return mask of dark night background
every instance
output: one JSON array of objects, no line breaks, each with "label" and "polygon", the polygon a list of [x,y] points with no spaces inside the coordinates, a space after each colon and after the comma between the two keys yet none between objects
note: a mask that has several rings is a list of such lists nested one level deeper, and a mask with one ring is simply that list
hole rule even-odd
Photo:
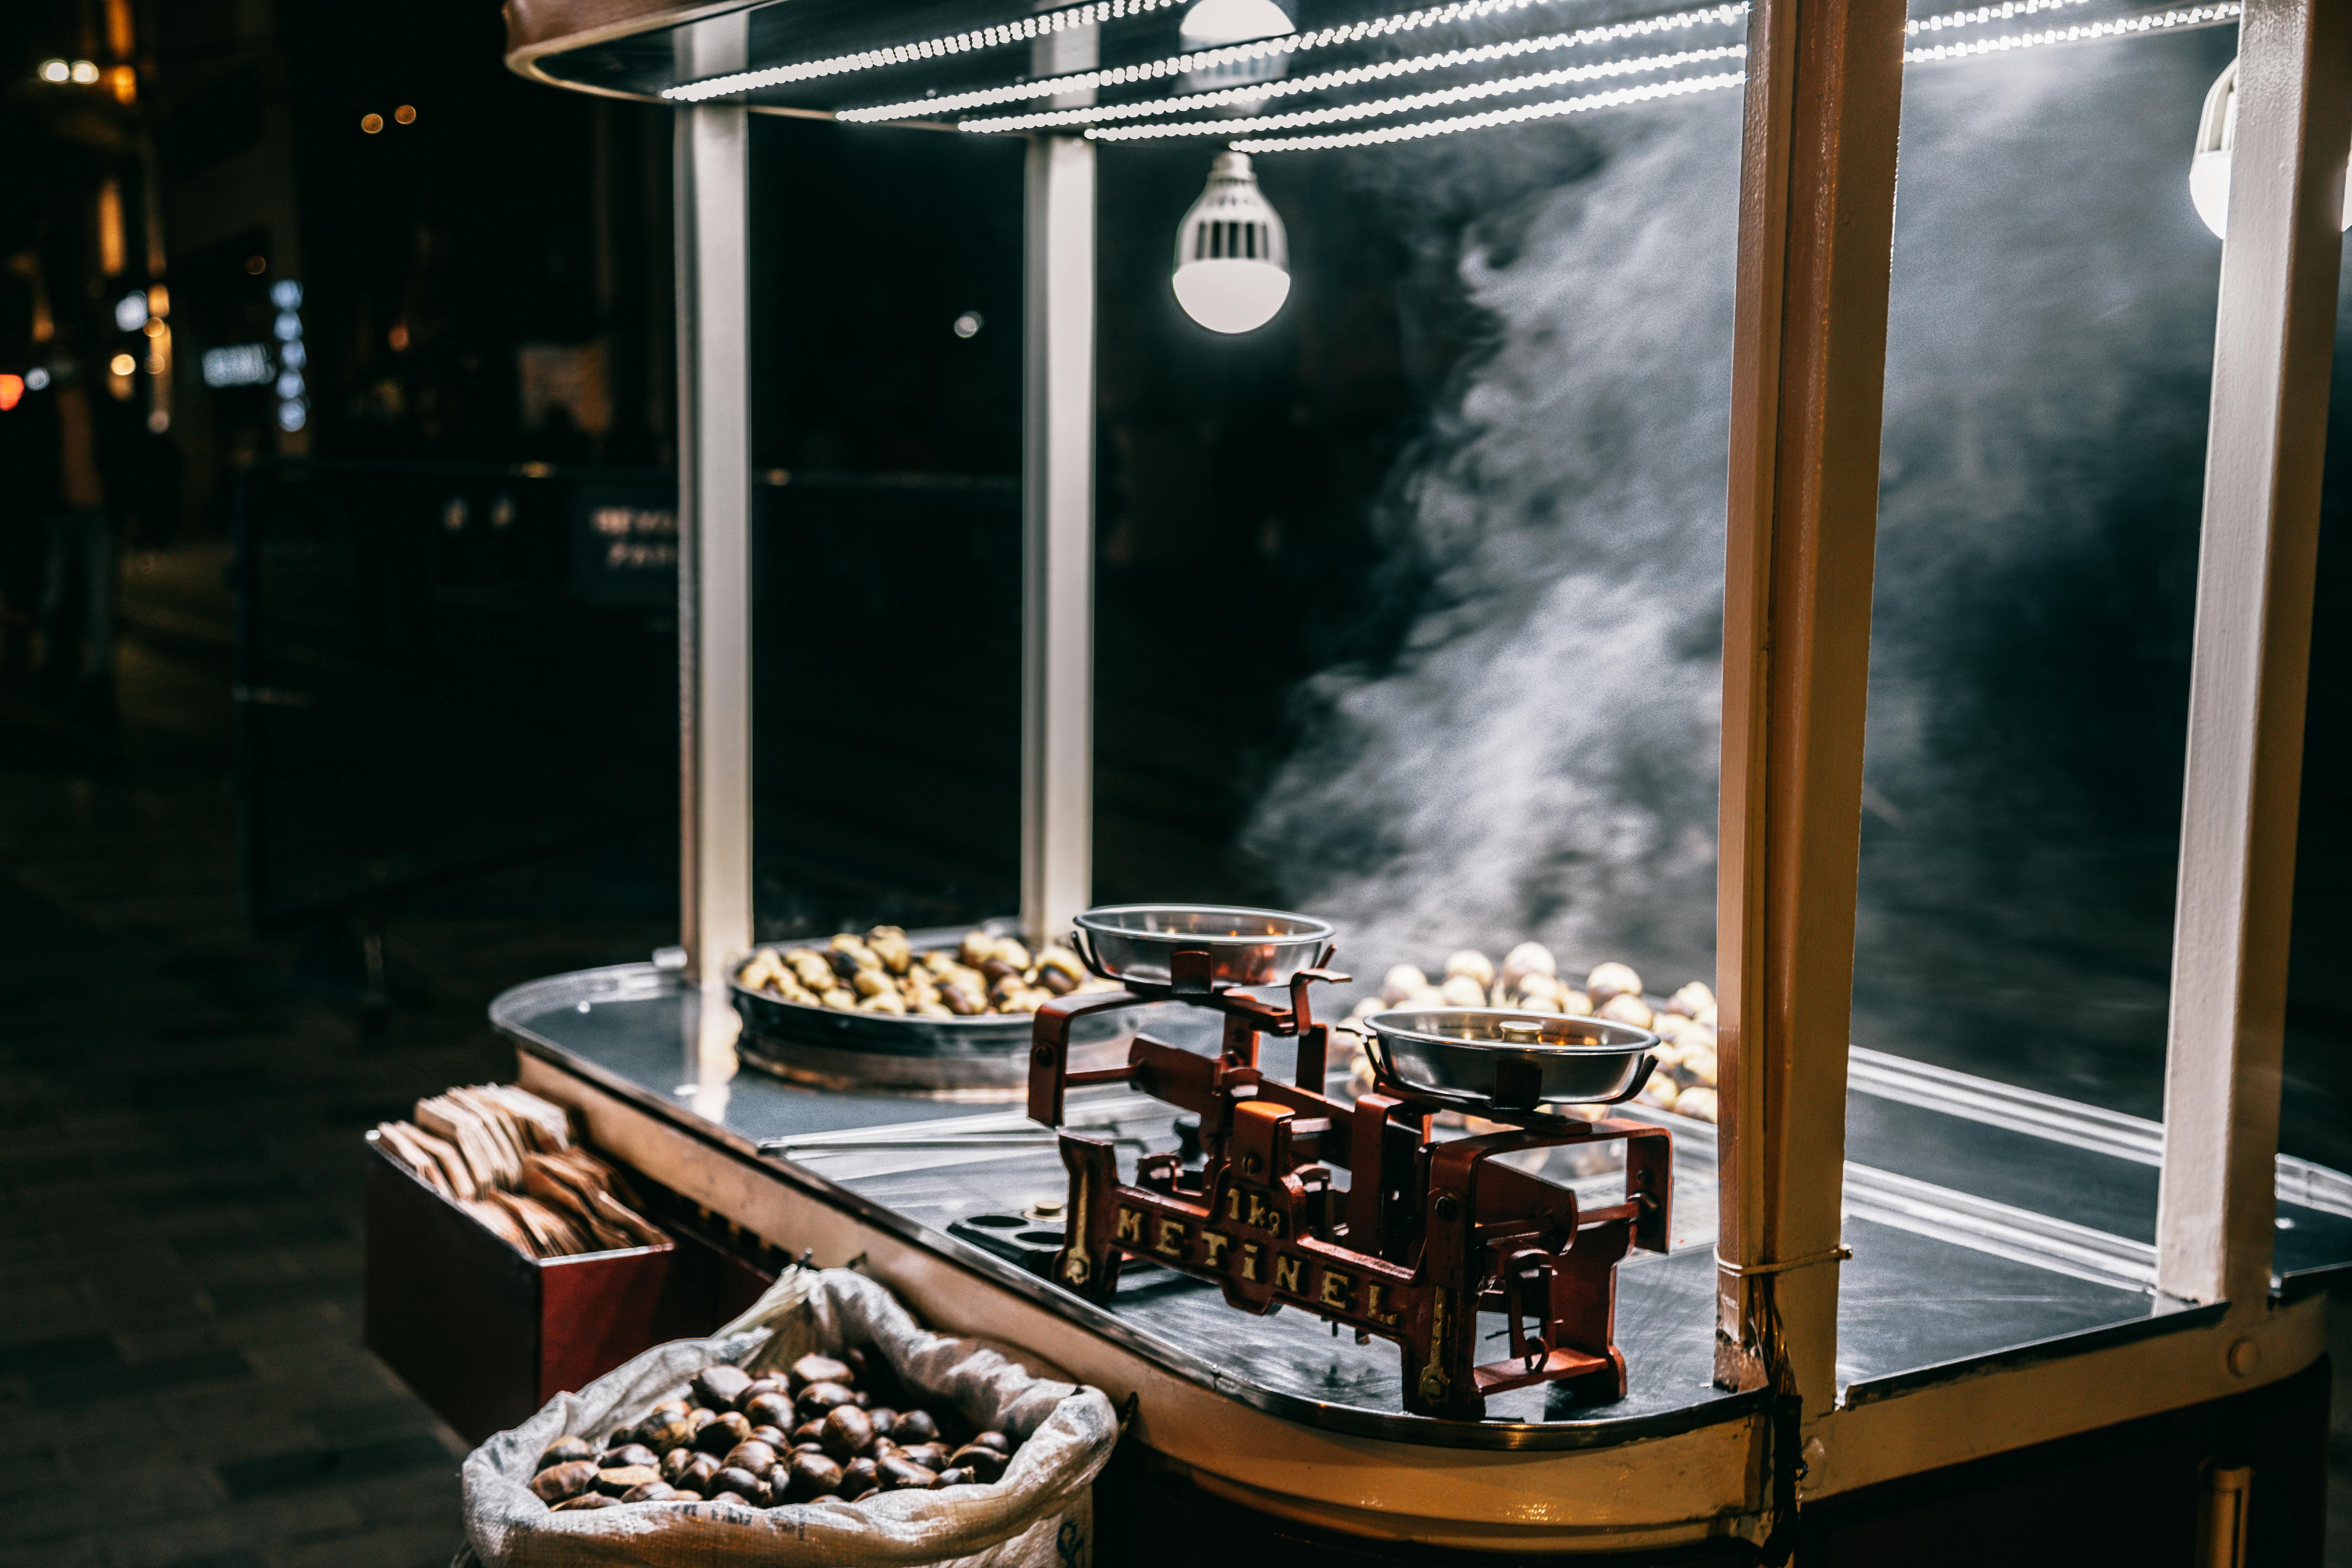
[{"label": "dark night background", "polygon": [[[352,1345],[356,1132],[421,1092],[509,1070],[480,1013],[498,989],[557,970],[640,959],[677,932],[675,614],[662,573],[595,570],[588,505],[663,506],[677,450],[669,117],[662,110],[536,87],[506,70],[497,7],[477,0],[367,7],[297,0],[21,0],[0,26],[0,374],[45,363],[39,304],[105,354],[150,349],[111,319],[126,290],[165,284],[173,357],[163,429],[145,370],[122,409],[121,658],[110,704],[46,677],[30,649],[39,530],[16,479],[35,402],[0,415],[0,1178],[41,1261],[0,1280],[0,1410],[71,1408],[73,1384],[179,1367],[193,1424],[254,1402],[215,1470],[134,1493],[107,1543],[59,1511],[36,1520],[37,1561],[211,1563],[430,1560],[452,1535],[443,1436]],[[1342,699],[1409,682],[1576,550],[1574,487],[1528,504],[1531,557],[1433,531],[1430,479],[1483,462],[1480,395],[1528,350],[1526,327],[1465,285],[1464,261],[1536,271],[1561,209],[1661,153],[1673,110],[1412,161],[1310,156],[1265,166],[1292,244],[1294,298],[1263,332],[1219,340],[1186,321],[1166,286],[1169,241],[1204,173],[1200,146],[1106,151],[1099,203],[1097,897],[1280,902],[1378,887],[1402,829],[1312,805],[1390,742]],[[2181,288],[2091,341],[2081,382],[2122,386],[2091,439],[2042,426],[1978,439],[1904,358],[1953,253],[1906,195],[1898,269],[1856,1039],[2152,1117],[2158,1113],[2210,327]],[[759,924],[763,935],[976,920],[1016,904],[1022,147],[1011,140],[753,119]],[[2352,400],[2338,352],[2306,736],[2284,1147],[2352,1169]],[[1625,956],[1671,984],[1705,967],[1711,860],[1619,868],[1625,914],[1579,913],[1565,968]],[[273,282],[301,282],[307,415],[284,432],[268,387],[205,387],[203,352],[268,338]],[[1709,779],[1639,775],[1708,749],[1630,701],[1612,721],[1613,788],[1712,829]],[[1623,358],[1598,395],[1624,468],[1646,462],[1641,398],[1720,432],[1663,363]],[[1488,922],[1351,955],[1357,973],[1544,930],[1567,906],[1497,879]],[[1965,89],[1922,86],[1906,132],[1906,180],[1979,129]],[[37,80],[43,58],[112,59],[110,15],[129,20],[133,93]],[[1720,458],[1712,495],[1659,580],[1720,581]],[[1433,683],[1402,728],[1441,737],[1512,694]],[[2163,43],[2180,81],[2208,80],[2230,49],[2218,31]],[[333,1390],[255,1381],[276,1343],[317,1359]],[[1727,331],[1707,281],[1656,349]],[[125,213],[125,257],[110,274],[92,213],[110,180]],[[1709,659],[1707,589],[1685,607],[1695,668]],[[77,1252],[51,1215],[91,1215]],[[131,1285],[102,1259],[155,1259]]]}]

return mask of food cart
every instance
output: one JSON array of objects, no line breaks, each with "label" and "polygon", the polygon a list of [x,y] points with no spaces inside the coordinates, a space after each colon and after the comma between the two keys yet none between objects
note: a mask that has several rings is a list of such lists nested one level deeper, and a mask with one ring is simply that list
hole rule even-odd
[{"label": "food cart", "polygon": [[[859,1263],[939,1325],[1030,1347],[1132,1412],[1123,1458],[1101,1485],[1099,1562],[1173,1563],[1215,1550],[1336,1563],[1571,1555],[1625,1561],[1978,1561],[2316,1562],[2326,1400],[2323,1279],[2352,1259],[2352,1178],[2276,1152],[2285,948],[2326,395],[2352,97],[2352,12],[2305,0],[2036,18],[2053,0],[1910,19],[1888,0],[1780,1],[1565,21],[1521,0],[1300,15],[1221,0],[1099,0],[1053,7],[509,0],[509,64],[551,86],[669,104],[676,111],[683,420],[681,621],[685,932],[665,961],[557,976],[515,988],[493,1005],[527,1088],[573,1109],[595,1146],[676,1198],[676,1215],[740,1255]],[[1628,1373],[1623,1398],[1576,1398],[1549,1384],[1496,1392],[1480,1418],[1425,1413],[1389,1346],[1292,1310],[1256,1317],[1169,1269],[1098,1300],[1050,1276],[1074,1218],[1061,1148],[1021,1107],[906,1094],[890,1076],[826,1087],[743,1068],[734,974],[752,942],[747,115],[794,114],[1026,137],[1023,931],[1055,938],[1089,906],[1096,178],[1103,147],[1206,111],[1189,132],[1244,153],[1378,142],[1410,111],[1420,134],[1504,135],[1525,119],[1735,90],[1743,94],[1723,649],[1717,959],[1720,1116],[1646,1115],[1673,1136],[1673,1234],[1618,1273],[1614,1340]],[[2234,24],[2242,50],[2200,142],[2200,204],[2224,228],[2163,1124],[1850,1046],[1856,862],[1898,115],[1905,64]],[[1179,235],[1177,296],[1212,331],[1244,331],[1281,307],[1289,250],[1244,157],[1226,154]],[[1064,1121],[1131,1159],[1185,1142],[1172,1107],[1127,1079],[1072,1089]],[[1559,65],[1544,91],[1423,73],[1464,65],[1449,26],[1499,17],[1518,30],[1477,59]],[[1195,1017],[1153,1016],[1175,1046],[1217,1050]],[[1322,1082],[1275,1039],[1265,1068]]]}]

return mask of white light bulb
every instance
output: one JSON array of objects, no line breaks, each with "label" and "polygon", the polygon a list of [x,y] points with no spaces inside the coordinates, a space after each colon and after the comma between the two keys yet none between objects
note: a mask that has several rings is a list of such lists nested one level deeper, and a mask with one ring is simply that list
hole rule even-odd
[{"label": "white light bulb", "polygon": [[1247,154],[1227,151],[1215,158],[1203,193],[1186,214],[1178,232],[1172,287],[1181,306],[1197,323],[1220,333],[1239,334],[1262,327],[1282,309],[1290,289],[1286,233],[1281,219],[1262,195]]},{"label": "white light bulb", "polygon": [[38,75],[42,80],[54,84],[64,84],[71,79],[71,68],[68,62],[58,58],[43,61],[38,69]]},{"label": "white light bulb", "polygon": [[[1184,16],[1180,26],[1180,47],[1188,54],[1291,35],[1297,30],[1291,17],[1272,0],[1199,0]],[[1187,90],[1199,91],[1277,79],[1286,72],[1289,61],[1285,54],[1272,53],[1242,59],[1222,61],[1205,69],[1188,72],[1181,79]]]},{"label": "white light bulb", "polygon": [[[2193,205],[2205,226],[2218,237],[2226,237],[2231,163],[2234,148],[2239,61],[2233,58],[2210,89],[2201,112],[2196,149],[2189,172],[2189,188]],[[2347,184],[2345,209],[2339,226],[2352,231],[2352,184]]]},{"label": "white light bulb", "polygon": [[116,303],[113,313],[118,328],[126,332],[141,330],[146,323],[149,313],[148,299],[144,291],[135,290],[126,295]]}]

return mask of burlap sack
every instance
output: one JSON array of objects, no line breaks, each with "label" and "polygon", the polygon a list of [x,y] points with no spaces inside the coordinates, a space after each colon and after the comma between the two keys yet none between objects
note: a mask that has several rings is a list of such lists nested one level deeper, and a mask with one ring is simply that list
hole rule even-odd
[{"label": "burlap sack", "polygon": [[[577,1393],[560,1395],[521,1426],[488,1439],[462,1466],[467,1537],[452,1568],[571,1568],[580,1564],[715,1568],[753,1563],[966,1568],[1087,1568],[1092,1562],[1091,1483],[1114,1447],[1118,1426],[1108,1398],[1097,1390],[1032,1373],[1010,1355],[980,1341],[945,1338],[921,1329],[884,1287],[857,1273],[793,1269],[719,1337],[656,1347]],[[1004,1430],[1019,1447],[996,1485],[886,1493],[856,1506],[835,1499],[760,1510],[714,1503],[650,1503],[555,1513],[527,1489],[538,1456],[561,1436],[578,1435],[599,1440],[682,1390],[690,1373],[721,1360],[756,1370],[781,1368],[811,1351],[836,1352],[855,1345],[880,1352],[906,1384],[950,1404],[980,1428]]]}]

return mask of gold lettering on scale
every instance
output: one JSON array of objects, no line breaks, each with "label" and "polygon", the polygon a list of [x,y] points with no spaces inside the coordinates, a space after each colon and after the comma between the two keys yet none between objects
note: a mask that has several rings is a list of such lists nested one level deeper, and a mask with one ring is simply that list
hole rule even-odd
[{"label": "gold lettering on scale", "polygon": [[1278,1255],[1275,1261],[1275,1284],[1277,1289],[1300,1295],[1300,1265],[1297,1258]]},{"label": "gold lettering on scale", "polygon": [[1387,1310],[1390,1304],[1388,1286],[1379,1281],[1367,1283],[1364,1315],[1373,1321],[1392,1326],[1399,1321],[1399,1313]]},{"label": "gold lettering on scale", "polygon": [[1154,1250],[1163,1257],[1173,1258],[1181,1257],[1184,1249],[1184,1225],[1178,1219],[1161,1216],[1156,1219]]},{"label": "gold lettering on scale", "polygon": [[1266,1230],[1279,1237],[1283,1233],[1283,1216],[1280,1211],[1267,1205],[1259,1194],[1252,1194],[1249,1198],[1249,1208],[1247,1217],[1244,1222],[1253,1227]]},{"label": "gold lettering on scale", "polygon": [[1133,1242],[1140,1246],[1142,1239],[1142,1215],[1139,1211],[1121,1205],[1116,1212],[1116,1239],[1121,1243]]},{"label": "gold lettering on scale", "polygon": [[1205,1254],[1204,1262],[1210,1268],[1223,1268],[1224,1252],[1233,1245],[1231,1238],[1218,1232],[1204,1230],[1202,1239]]},{"label": "gold lettering on scale", "polygon": [[1240,1259],[1242,1279],[1254,1282],[1259,1280],[1258,1263],[1262,1249],[1257,1244],[1245,1242],[1242,1244]]},{"label": "gold lettering on scale", "polygon": [[1348,1307],[1352,1283],[1349,1277],[1338,1271],[1326,1268],[1321,1276],[1318,1294],[1318,1302],[1325,1306],[1344,1310]]},{"label": "gold lettering on scale", "polygon": [[1242,1218],[1241,1201],[1241,1193],[1237,1187],[1228,1187],[1226,1194],[1227,1217],[1238,1221]]}]

